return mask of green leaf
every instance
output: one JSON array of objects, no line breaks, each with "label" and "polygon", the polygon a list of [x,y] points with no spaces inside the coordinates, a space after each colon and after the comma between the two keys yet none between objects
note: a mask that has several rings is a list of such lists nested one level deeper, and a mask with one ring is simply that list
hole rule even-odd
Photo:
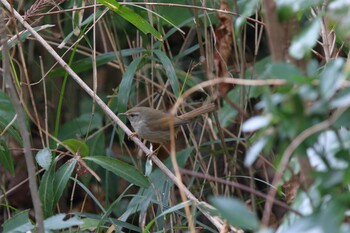
[{"label": "green leaf", "polygon": [[76,159],[71,159],[59,168],[54,177],[54,183],[53,181],[54,188],[53,186],[54,193],[51,197],[53,200],[55,206],[58,202],[64,191],[67,186],[68,181],[72,174],[76,165],[77,161]]},{"label": "green leaf", "polygon": [[282,8],[287,8],[294,12],[294,13],[303,10],[309,10],[310,8],[311,7],[319,5],[323,3],[323,0],[306,0],[308,1],[302,0],[276,0],[276,4],[279,10],[284,9]]},{"label": "green leaf", "polygon": [[[133,197],[128,206],[127,209],[132,210],[127,212],[122,215],[124,216],[120,220],[126,220],[131,214],[141,210],[142,212],[147,208],[151,201],[151,200],[155,200],[159,197],[155,191],[156,190],[161,190],[163,194],[161,202],[165,203],[168,199],[167,196],[171,191],[174,185],[172,181],[170,181],[168,177],[158,168],[153,170],[149,177],[150,181],[151,181],[152,185],[144,189],[140,189],[135,197]],[[192,152],[194,148],[193,147],[189,147],[179,152],[177,152],[176,157],[179,167],[182,168],[184,167]],[[164,165],[173,171],[173,165],[170,157],[164,160]],[[142,203],[142,206],[139,204]]]},{"label": "green leaf", "polygon": [[62,141],[62,144],[69,148],[70,151],[75,154],[78,153],[83,157],[88,156],[89,154],[89,148],[85,142],[81,140],[73,139],[69,139]]},{"label": "green leaf", "polygon": [[14,171],[14,163],[11,155],[8,148],[7,144],[4,140],[0,140],[0,163],[5,169],[9,171],[12,176],[15,174]]},{"label": "green leaf", "polygon": [[143,231],[145,233],[151,232],[151,227],[153,226],[157,219],[158,219],[172,213],[175,213],[183,209],[187,206],[191,206],[192,205],[192,201],[189,200],[185,202],[182,202],[176,205],[171,207],[172,208],[167,209],[159,215],[154,218],[148,223]]},{"label": "green leaf", "polygon": [[140,57],[135,59],[131,62],[127,68],[126,72],[124,74],[121,82],[119,86],[119,90],[118,99],[117,109],[118,113],[122,113],[126,111],[127,107],[127,103],[129,99],[129,96],[131,91],[133,79],[138,68],[143,58],[141,57]]},{"label": "green leaf", "polygon": [[240,15],[235,22],[235,32],[236,36],[238,36],[240,32],[242,24],[243,26],[246,21],[246,18],[254,14],[259,7],[259,6],[261,2],[260,0],[251,0],[249,1],[238,1],[239,7],[239,11]]},{"label": "green leaf", "polygon": [[154,52],[158,57],[163,65],[164,68],[168,79],[169,79],[173,92],[177,98],[178,96],[179,98],[179,86],[175,70],[171,61],[162,51],[158,50],[154,50]]},{"label": "green leaf", "polygon": [[99,0],[97,1],[106,6],[128,21],[136,27],[145,34],[151,33],[151,34],[159,40],[162,41],[162,36],[158,31],[154,29],[152,25],[149,24],[146,20],[136,13],[128,8],[128,7],[124,6],[113,0]]},{"label": "green leaf", "polygon": [[82,115],[66,123],[61,127],[59,131],[58,138],[61,140],[63,140],[71,138],[81,138],[85,135],[94,130],[100,129],[102,126],[102,115],[97,112],[93,115],[91,115],[91,113],[82,114]]},{"label": "green leaf", "polygon": [[54,182],[55,174],[54,176],[55,168],[55,164],[52,164],[48,170],[46,170],[40,182],[39,191],[39,195],[41,200],[43,211],[45,217],[51,216],[53,213],[53,209],[55,205],[53,195],[54,197]]},{"label": "green leaf", "polygon": [[25,210],[21,212],[11,217],[11,218],[4,222],[3,227],[3,233],[8,233],[27,232],[32,231],[30,230],[34,229],[34,226],[30,221],[28,214],[29,214],[29,210]]},{"label": "green leaf", "polygon": [[265,70],[261,76],[261,79],[283,79],[288,81],[289,82],[297,84],[307,84],[311,83],[312,80],[310,78],[306,78],[298,68],[294,65],[289,63],[279,62],[280,63],[276,63],[268,64],[265,68]]},{"label": "green leaf", "polygon": [[84,160],[88,160],[93,162],[101,166],[102,167],[118,176],[122,177],[123,178],[131,183],[141,187],[148,187],[150,184],[148,180],[145,176],[132,166],[119,160],[102,156],[91,156],[93,157],[88,157],[84,158]]},{"label": "green leaf", "polygon": [[[85,28],[91,23],[92,23],[95,18],[98,19],[102,14],[104,10],[104,9],[99,8],[96,12],[93,13],[82,22],[81,21],[80,28],[84,28],[82,27],[86,26]],[[73,28],[73,32],[72,30],[62,41],[58,47],[59,48],[63,48],[66,43],[75,35],[76,29],[77,28]]]},{"label": "green leaf", "polygon": [[306,54],[310,52],[312,48],[316,45],[318,37],[319,37],[319,33],[321,26],[321,20],[320,18],[316,18],[299,33],[292,39],[292,41],[291,45],[289,49],[289,54],[293,57],[297,59],[302,59]]},{"label": "green leaf", "polygon": [[342,72],[342,69],[345,61],[341,58],[338,58],[326,64],[324,69],[320,78],[320,87],[321,95],[323,99],[328,101],[336,92],[340,87],[341,83],[344,79],[345,78]]},{"label": "green leaf", "polygon": [[52,161],[52,156],[51,152],[48,148],[44,148],[38,152],[35,157],[37,162],[39,165],[40,166],[46,170],[48,170]]},{"label": "green leaf", "polygon": [[[24,30],[19,33],[19,37],[20,41],[22,42],[32,34],[27,30]],[[9,40],[8,41],[8,48],[10,49],[17,45],[18,43],[18,38],[16,35]],[[38,32],[42,30],[44,30],[48,28],[55,27],[55,25],[51,25],[47,24],[48,25],[44,25],[32,28],[34,29],[34,31]],[[0,56],[2,59],[2,53]]]},{"label": "green leaf", "polygon": [[12,136],[13,136],[16,141],[21,145],[22,145],[22,139],[20,135],[16,120],[9,128],[8,126],[13,120],[15,118],[16,114],[11,101],[7,94],[2,91],[0,91],[0,130],[2,131],[6,128],[7,132]]},{"label": "green leaf", "polygon": [[255,214],[254,214],[247,208],[243,202],[236,198],[218,197],[210,197],[209,200],[210,202],[225,219],[227,220],[230,225],[239,227],[244,229],[251,230],[258,230],[259,226],[259,222]]}]

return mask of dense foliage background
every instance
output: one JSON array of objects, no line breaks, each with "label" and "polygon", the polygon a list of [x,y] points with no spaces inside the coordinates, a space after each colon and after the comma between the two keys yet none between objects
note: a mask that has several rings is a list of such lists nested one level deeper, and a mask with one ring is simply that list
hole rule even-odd
[{"label": "dense foliage background", "polygon": [[[1,33],[2,89],[0,93],[0,178],[0,222],[2,232],[25,232],[32,230],[39,232],[233,232],[349,232],[350,133],[349,128],[350,107],[349,70],[350,2],[340,0],[281,0],[147,1],[117,2],[113,0],[61,0],[13,1],[1,0]],[[128,138],[130,125],[125,118],[116,116],[134,106],[148,106],[182,114],[212,101],[217,105],[217,111],[202,116],[183,128],[175,139],[161,146],[156,156],[146,159],[150,146],[135,137]]]}]

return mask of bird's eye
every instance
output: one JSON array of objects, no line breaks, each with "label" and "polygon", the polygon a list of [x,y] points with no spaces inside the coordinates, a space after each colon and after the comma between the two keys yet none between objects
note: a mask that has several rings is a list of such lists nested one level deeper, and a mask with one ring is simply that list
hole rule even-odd
[{"label": "bird's eye", "polygon": [[131,113],[129,116],[133,118],[134,117],[138,115],[137,113]]}]

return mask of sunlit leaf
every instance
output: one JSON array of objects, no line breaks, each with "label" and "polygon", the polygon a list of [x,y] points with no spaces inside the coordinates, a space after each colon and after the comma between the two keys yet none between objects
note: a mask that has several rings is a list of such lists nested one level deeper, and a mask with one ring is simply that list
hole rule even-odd
[{"label": "sunlit leaf", "polygon": [[326,64],[321,76],[320,81],[320,89],[323,100],[329,100],[336,92],[340,87],[341,83],[344,79],[345,78],[343,72],[342,74],[342,70],[344,63],[344,59],[340,58],[338,58]]},{"label": "sunlit leaf", "polygon": [[242,129],[245,132],[250,132],[255,131],[264,127],[268,126],[272,119],[273,118],[269,115],[264,115],[262,116],[256,116],[249,119],[243,124]]},{"label": "sunlit leaf", "polygon": [[263,137],[257,141],[252,145],[248,148],[245,158],[244,163],[245,166],[250,167],[256,160],[260,154],[261,152],[264,148],[268,141],[267,137]]},{"label": "sunlit leaf", "polygon": [[83,159],[91,161],[99,165],[105,169],[123,178],[131,183],[141,187],[147,187],[149,186],[149,182],[147,178],[134,167],[128,164],[116,159],[111,158],[104,156],[90,156]]},{"label": "sunlit leaf", "polygon": [[62,145],[63,145],[69,148],[70,151],[75,154],[80,153],[78,154],[84,157],[89,155],[89,148],[85,142],[81,140],[75,139],[69,139],[62,141]]},{"label": "sunlit leaf", "polygon": [[136,27],[145,34],[151,33],[151,34],[159,40],[162,40],[162,36],[158,31],[154,29],[152,25],[139,15],[134,12],[127,7],[120,4],[116,1],[112,0],[99,0],[97,1],[106,6],[128,21]]},{"label": "sunlit leaf", "polygon": [[292,41],[291,45],[289,49],[289,54],[293,57],[297,59],[299,59],[303,58],[306,54],[310,52],[312,48],[316,45],[318,37],[319,37],[319,33],[321,26],[321,19],[319,18],[315,18],[314,20],[292,39]]}]

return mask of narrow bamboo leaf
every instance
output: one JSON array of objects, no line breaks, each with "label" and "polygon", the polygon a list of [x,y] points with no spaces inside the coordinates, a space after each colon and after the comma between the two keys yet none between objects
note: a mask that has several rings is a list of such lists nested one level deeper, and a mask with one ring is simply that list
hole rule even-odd
[{"label": "narrow bamboo leaf", "polygon": [[229,224],[233,226],[238,227],[249,230],[258,230],[259,226],[259,222],[255,214],[248,209],[243,202],[238,199],[234,198],[220,197],[210,197],[209,200],[212,204],[222,216],[227,220]]},{"label": "narrow bamboo leaf", "polygon": [[131,183],[141,187],[148,187],[150,184],[148,180],[145,176],[132,166],[119,160],[102,156],[93,156],[91,157],[87,157],[83,159],[91,161],[99,165],[109,171],[123,178]]},{"label": "narrow bamboo leaf", "polygon": [[163,65],[164,68],[167,76],[170,82],[170,84],[175,95],[177,98],[179,95],[179,86],[175,70],[171,61],[162,51],[158,50],[154,50],[154,52],[158,57]]},{"label": "narrow bamboo leaf", "polygon": [[151,227],[154,225],[155,221],[161,217],[165,216],[171,213],[175,213],[180,210],[185,208],[186,206],[190,206],[192,205],[192,201],[189,200],[185,202],[182,202],[166,210],[159,215],[154,218],[148,223],[143,231],[145,233],[150,232]]},{"label": "narrow bamboo leaf", "polygon": [[51,197],[53,200],[55,206],[57,204],[65,189],[67,185],[69,178],[70,178],[73,171],[77,162],[77,160],[75,159],[73,159],[63,164],[56,173],[54,177],[54,181],[53,185],[54,185],[53,191],[54,189],[54,193]]},{"label": "narrow bamboo leaf", "polygon": [[145,34],[150,33],[159,40],[162,41],[162,36],[158,31],[154,29],[152,25],[151,25],[143,18],[127,7],[120,4],[116,1],[112,0],[99,0],[97,1],[106,6],[118,14],[126,20],[128,21],[136,27]]},{"label": "narrow bamboo leaf", "polygon": [[[12,38],[8,40],[8,44],[9,50],[18,44],[18,39],[17,35],[16,35],[12,37]],[[24,30],[19,33],[19,38],[21,42],[22,42],[32,34],[27,30]],[[54,25],[41,25],[43,26],[34,27],[33,29],[37,32],[38,32],[45,29],[56,26]],[[2,45],[0,48],[1,51],[2,47]],[[1,55],[0,55],[1,58],[3,56]]]},{"label": "narrow bamboo leaf", "polygon": [[89,148],[85,142],[81,140],[75,139],[67,139],[62,142],[62,144],[69,148],[71,152],[75,154],[75,153],[79,153],[82,157],[88,156],[89,154]]},{"label": "narrow bamboo leaf", "polygon": [[142,60],[142,57],[134,59],[127,68],[126,72],[124,74],[121,82],[119,86],[119,90],[118,99],[117,109],[118,113],[121,113],[126,111],[128,101],[132,86],[133,79],[138,68]]},{"label": "narrow bamboo leaf", "polygon": [[[98,19],[102,14],[103,13],[104,9],[99,9],[94,13],[93,13],[83,21],[80,25],[81,29],[83,26],[87,26],[89,24],[93,22],[94,18]],[[63,48],[64,46],[75,34],[76,29],[73,29],[62,41],[58,47],[59,49]]]},{"label": "narrow bamboo leaf", "polygon": [[55,164],[54,164],[50,166],[50,167],[44,174],[40,182],[39,190],[39,194],[42,204],[44,215],[45,217],[52,216],[53,214],[53,209],[55,205],[53,195],[54,197],[54,187],[53,189],[55,176],[54,174],[55,168]]},{"label": "narrow bamboo leaf", "polygon": [[5,169],[9,171],[12,176],[14,175],[14,163],[11,155],[8,148],[7,144],[4,140],[0,140],[0,163]]}]

